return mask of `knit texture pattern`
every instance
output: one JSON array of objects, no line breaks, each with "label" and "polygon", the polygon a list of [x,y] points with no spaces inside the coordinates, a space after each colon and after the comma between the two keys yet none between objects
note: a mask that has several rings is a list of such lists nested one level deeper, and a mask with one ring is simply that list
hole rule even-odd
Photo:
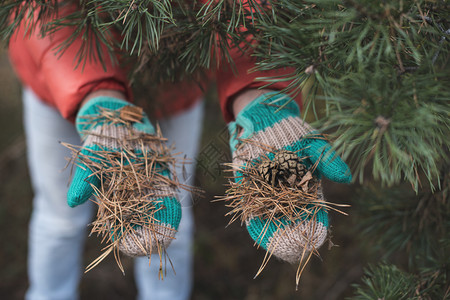
[{"label": "knit texture pattern", "polygon": [[[295,153],[302,158],[307,158],[303,161],[308,168],[317,163],[314,176],[318,178],[324,176],[335,182],[348,183],[352,178],[348,166],[331,150],[331,146],[322,138],[317,138],[318,134],[314,129],[300,118],[300,110],[297,104],[286,95],[274,92],[262,95],[246,106],[236,117],[235,121],[229,124],[230,137],[230,144],[234,164],[240,166],[244,170],[247,165],[256,163],[263,156],[273,159],[273,153],[267,153],[267,148],[290,151]],[[293,263],[300,260],[305,251],[312,251],[320,247],[325,242],[328,226],[328,215],[325,209],[311,205],[308,209],[309,213],[300,214],[299,219],[294,222],[282,216],[269,222],[261,217],[252,217],[246,220],[247,230],[254,241],[280,259]],[[323,200],[322,188],[318,187],[317,200]],[[239,170],[236,175],[235,181],[239,181]]]},{"label": "knit texture pattern", "polygon": [[[83,141],[82,153],[89,155],[95,160],[96,152],[104,150],[119,152],[123,149],[135,149],[135,154],[139,156],[145,155],[145,151],[151,151],[138,137],[143,134],[154,134],[155,130],[144,112],[139,122],[134,122],[130,127],[130,122],[114,122],[101,116],[100,111],[108,110],[113,113],[127,106],[134,107],[133,105],[123,100],[107,97],[98,97],[86,103],[78,113],[76,120],[76,128]],[[155,212],[148,212],[150,217],[148,219],[149,227],[131,224],[134,229],[133,234],[128,234],[122,237],[119,249],[129,256],[147,256],[153,253],[158,253],[158,246],[166,248],[175,237],[181,218],[181,207],[179,202],[176,198],[176,190],[172,188],[167,188],[163,190],[149,191],[142,189],[143,198],[154,203]],[[101,179],[89,168],[78,165],[68,191],[68,205],[74,207],[87,201],[93,194],[95,189],[100,187]],[[170,172],[166,169],[157,167],[158,173],[170,178]]]}]

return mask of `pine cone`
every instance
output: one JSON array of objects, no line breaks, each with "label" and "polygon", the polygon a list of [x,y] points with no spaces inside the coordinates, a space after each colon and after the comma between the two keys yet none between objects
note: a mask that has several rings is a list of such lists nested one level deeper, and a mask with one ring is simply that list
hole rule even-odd
[{"label": "pine cone", "polygon": [[301,162],[301,158],[298,157],[298,155],[290,151],[282,150],[275,153],[274,159],[265,158],[258,167],[259,172],[266,182],[274,186],[278,183],[288,184],[292,186],[295,183],[300,181],[307,172],[306,166]]}]

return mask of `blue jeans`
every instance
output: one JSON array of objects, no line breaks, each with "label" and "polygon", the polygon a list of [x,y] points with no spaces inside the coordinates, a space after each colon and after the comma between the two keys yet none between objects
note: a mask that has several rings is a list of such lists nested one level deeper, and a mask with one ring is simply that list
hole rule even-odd
[{"label": "blue jeans", "polygon": [[[29,231],[28,273],[30,285],[25,299],[34,300],[42,299],[53,300],[78,299],[78,287],[82,272],[82,255],[85,238],[87,234],[87,224],[91,222],[95,205],[89,201],[75,208],[70,208],[66,202],[66,195],[70,178],[70,168],[63,169],[67,163],[65,158],[70,156],[69,151],[58,143],[61,141],[76,145],[80,145],[80,139],[73,125],[61,117],[55,109],[41,102],[31,90],[24,89],[23,97],[24,105],[24,117],[30,173],[34,191],[33,208]],[[145,257],[135,259],[135,279],[138,291],[138,299],[189,299],[192,286],[192,253],[191,249],[193,232],[192,200],[190,193],[181,190],[179,197],[182,205],[182,218],[176,238],[171,244],[167,251],[176,271],[176,275],[172,272],[171,267],[167,265],[167,274],[163,281],[158,278],[159,257],[152,257],[152,263],[149,267],[149,260]],[[193,161],[197,153],[201,132],[201,125],[203,117],[203,106],[200,102],[192,108],[177,115],[159,122],[163,135],[175,144],[175,152],[182,152]],[[187,164],[184,172],[178,170],[178,178],[186,184],[193,184],[195,164]]]}]

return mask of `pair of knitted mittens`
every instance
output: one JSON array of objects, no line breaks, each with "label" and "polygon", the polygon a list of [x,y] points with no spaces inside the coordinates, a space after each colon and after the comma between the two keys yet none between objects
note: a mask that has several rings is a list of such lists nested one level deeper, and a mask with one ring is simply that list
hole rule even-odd
[{"label": "pair of knitted mittens", "polygon": [[[284,94],[276,93],[268,93],[259,97],[245,107],[229,125],[231,150],[233,155],[233,162],[238,168],[235,173],[237,182],[249,166],[259,163],[263,160],[274,160],[277,155],[270,151],[286,151],[290,160],[294,154],[305,166],[312,171],[315,178],[320,179],[322,175],[335,182],[348,183],[352,178],[349,168],[335,153],[325,139],[317,137],[312,128],[300,118],[300,110],[297,104]],[[77,116],[76,127],[84,141],[81,153],[96,159],[96,155],[106,149],[120,153],[126,151],[123,147],[124,143],[128,145],[127,149],[134,149],[134,155],[141,157],[147,155],[145,146],[140,136],[144,134],[156,134],[145,113],[133,121],[120,120],[122,110],[133,106],[125,101],[106,97],[92,99],[82,107]],[[313,205],[306,205],[296,218],[280,215],[270,220],[259,215],[251,215],[245,220],[248,232],[256,243],[276,256],[288,262],[298,262],[306,251],[312,251],[320,247],[326,239],[328,228],[328,216],[326,208]],[[153,203],[150,224],[160,226],[160,230],[150,232],[141,224],[132,225],[134,229],[133,234],[124,237],[119,249],[129,255],[136,256],[147,255],[158,250],[157,245],[167,247],[175,236],[181,217],[181,208],[176,196],[175,188],[170,186],[148,192],[145,188],[141,191],[143,201]],[[85,166],[81,163],[77,168],[68,193],[68,204],[73,207],[83,203],[102,185],[98,170]],[[314,194],[318,203],[324,199],[320,183]],[[118,113],[119,122],[104,117],[104,110],[110,113]],[[170,171],[164,168],[159,168],[155,172],[170,179]],[[120,236],[114,231],[113,236]]]},{"label": "pair of knitted mittens", "polygon": [[[155,154],[147,138],[155,135],[155,130],[148,118],[139,108],[125,101],[109,97],[98,97],[89,101],[81,108],[76,117],[76,128],[83,141],[83,146],[78,156],[77,167],[69,189],[67,199],[69,206],[74,207],[87,201],[94,193],[98,193],[104,190],[105,178],[114,172],[118,174],[126,168],[130,169],[130,175],[117,175],[112,184],[125,186],[120,190],[114,190],[108,196],[118,198],[118,203],[113,205],[109,212],[112,217],[103,225],[111,236],[112,241],[120,239],[119,249],[126,254],[132,256],[147,256],[166,248],[173,240],[181,219],[181,207],[176,197],[176,187],[170,184],[171,176],[171,170],[161,163],[147,162],[147,158]],[[143,180],[137,180],[137,174],[145,167]],[[155,178],[159,183],[167,179],[168,184],[154,186]],[[135,183],[127,188],[125,184],[131,180]],[[115,169],[108,170],[114,164],[119,166]],[[120,199],[121,195],[126,195],[124,199]],[[127,210],[122,208],[128,204]],[[113,153],[106,158],[107,153]],[[134,201],[131,205],[126,202]]]},{"label": "pair of knitted mittens", "polygon": [[[283,161],[288,169],[292,164],[292,156],[297,157],[312,173],[319,183],[314,195],[315,199],[312,203],[324,202],[320,181],[321,176],[340,183],[349,183],[352,178],[349,168],[336,154],[322,136],[314,132],[312,128],[300,118],[300,110],[297,104],[285,94],[275,93],[268,93],[259,97],[245,107],[239,112],[234,121],[229,124],[230,140],[236,182],[242,180],[247,169],[263,162],[268,165],[276,159],[277,153],[287,153],[287,161]],[[325,206],[319,206],[313,204],[304,206],[295,219],[291,216],[277,215],[270,219],[265,217],[260,213],[256,215],[249,215],[245,221],[248,232],[256,243],[280,259],[293,263],[300,261],[304,254],[320,247],[326,239],[328,227],[328,214]],[[278,184],[272,178],[268,184]],[[296,168],[292,165],[294,174],[298,172]],[[254,211],[262,211],[256,207]]]}]

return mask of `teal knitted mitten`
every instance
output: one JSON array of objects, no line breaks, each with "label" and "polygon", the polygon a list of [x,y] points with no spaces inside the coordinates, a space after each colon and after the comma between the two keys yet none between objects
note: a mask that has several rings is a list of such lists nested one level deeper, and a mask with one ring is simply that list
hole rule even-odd
[{"label": "teal knitted mitten", "polygon": [[[348,166],[331,150],[331,146],[323,139],[313,138],[314,132],[312,128],[300,118],[300,110],[297,104],[293,101],[286,95],[274,92],[262,95],[249,104],[236,116],[236,121],[229,123],[230,139],[230,145],[233,157],[233,164],[244,170],[249,164],[253,164],[265,156],[273,160],[274,154],[266,152],[269,147],[275,150],[284,150],[296,153],[302,161],[308,168],[316,164],[314,176],[320,179],[322,175],[333,181],[343,183],[349,183],[352,179]],[[325,241],[328,228],[328,217],[326,209],[310,206],[310,213],[299,214],[299,218],[294,222],[286,217],[282,217],[269,221],[261,217],[250,217],[246,222],[248,232],[256,243],[276,256],[286,261],[293,263],[298,262],[304,253],[319,248]],[[316,192],[318,200],[323,200],[321,185]],[[241,172],[237,171],[235,179],[238,183]],[[252,142],[243,142],[244,139]]]},{"label": "teal knitted mitten", "polygon": [[[96,152],[105,150],[120,153],[125,151],[123,145],[127,142],[127,149],[135,149],[134,155],[142,157],[147,154],[143,140],[139,138],[143,134],[155,135],[155,130],[145,113],[138,114],[139,119],[122,119],[123,113],[135,109],[135,106],[123,100],[109,97],[98,97],[89,101],[81,108],[76,117],[76,128],[83,140],[82,155],[88,155],[95,160]],[[146,256],[153,252],[158,252],[157,246],[167,247],[173,239],[181,219],[181,206],[175,196],[176,192],[174,188],[168,187],[162,190],[150,191],[142,188],[142,195],[143,201],[150,201],[154,203],[154,211],[151,218],[151,223],[159,229],[156,233],[137,225],[130,224],[134,229],[133,234],[123,235],[119,248],[124,253],[131,256]],[[92,169],[85,166],[79,161],[67,195],[68,206],[74,207],[87,201],[101,185],[101,180]],[[170,178],[170,171],[160,167],[159,174]],[[110,114],[116,116],[114,120],[105,116],[105,111]]]}]

